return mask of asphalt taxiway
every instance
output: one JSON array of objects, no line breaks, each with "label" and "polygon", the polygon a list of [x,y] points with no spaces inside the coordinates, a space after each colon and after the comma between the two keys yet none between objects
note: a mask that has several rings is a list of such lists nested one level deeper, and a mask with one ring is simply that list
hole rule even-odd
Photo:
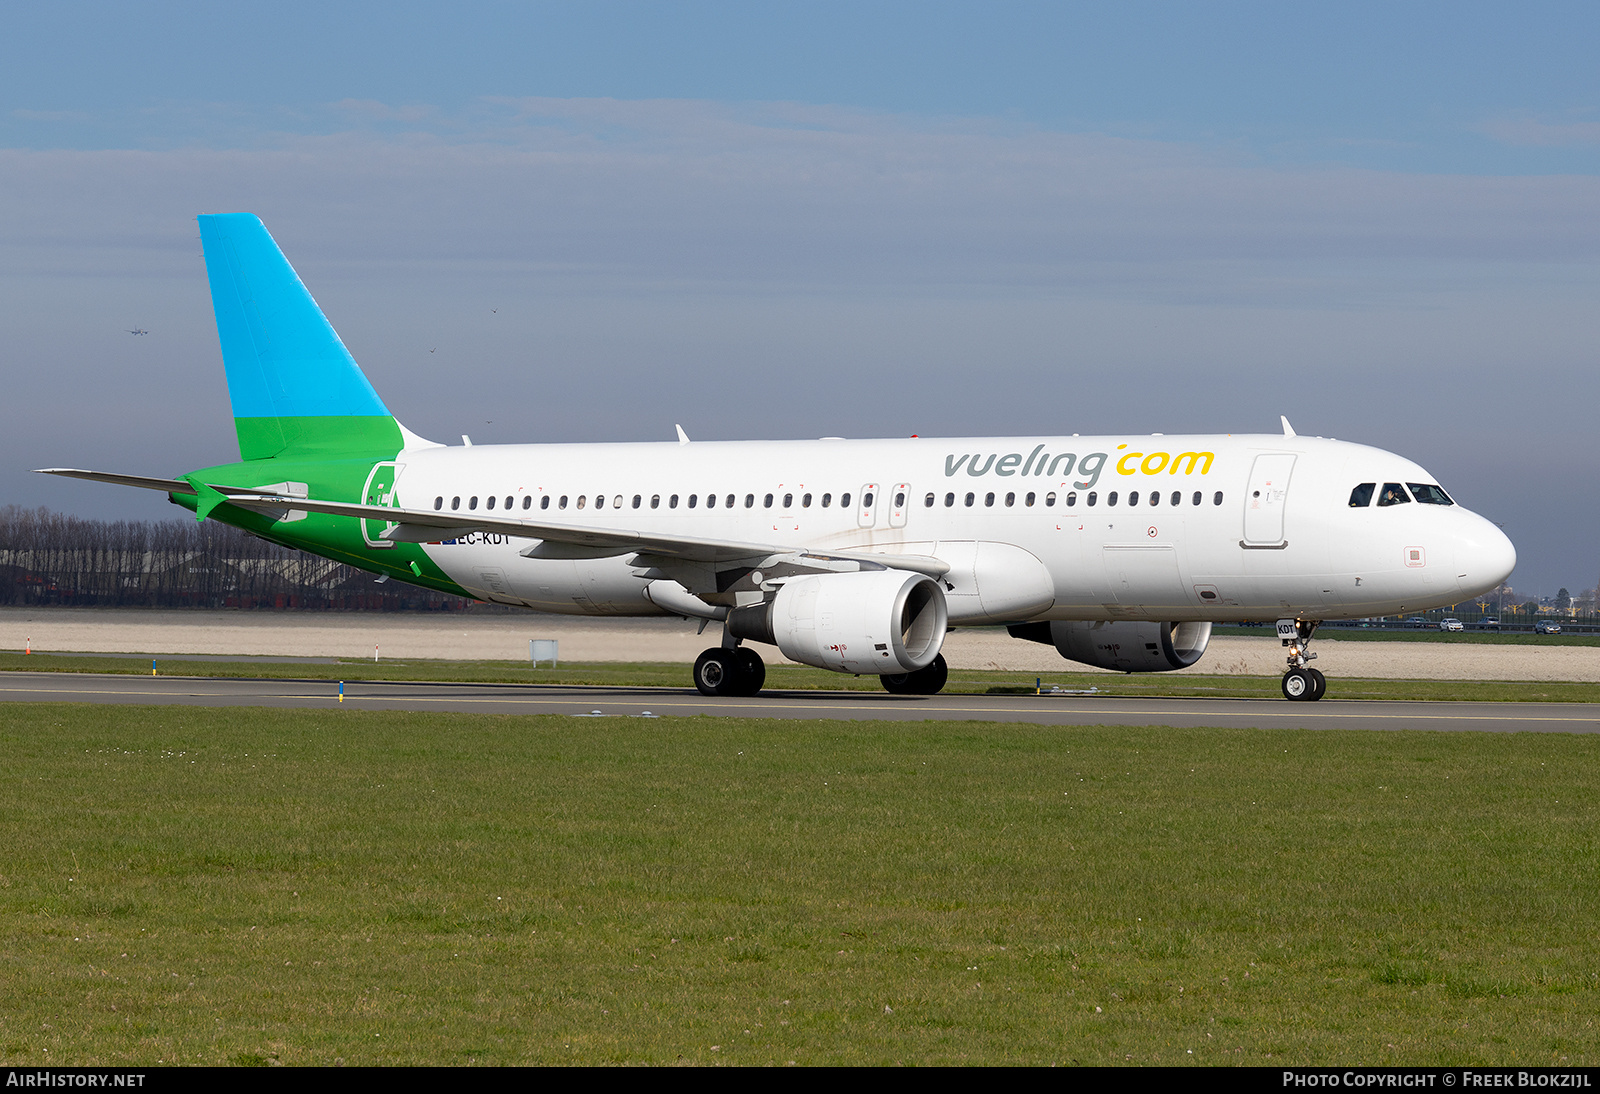
[{"label": "asphalt taxiway", "polygon": [[705,698],[692,689],[429,683],[346,682],[341,703],[338,682],[321,680],[251,679],[48,673],[6,673],[0,676],[0,701],[287,708],[474,712],[500,714],[553,714],[590,717],[709,716],[788,719],[991,721],[1065,725],[1165,725],[1177,727],[1218,727],[1600,733],[1600,704],[1325,700],[1312,704],[1273,699],[1133,698],[1060,694],[896,696],[887,693],[828,691],[770,691],[751,698]]}]

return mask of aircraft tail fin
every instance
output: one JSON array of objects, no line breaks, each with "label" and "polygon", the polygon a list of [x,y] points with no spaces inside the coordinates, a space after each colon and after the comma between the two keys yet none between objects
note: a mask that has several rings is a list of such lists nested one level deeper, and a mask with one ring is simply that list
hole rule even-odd
[{"label": "aircraft tail fin", "polygon": [[405,446],[406,437],[260,220],[250,213],[202,215],[198,218],[215,314],[242,460],[254,460],[283,455],[360,456],[377,454],[386,459]]}]

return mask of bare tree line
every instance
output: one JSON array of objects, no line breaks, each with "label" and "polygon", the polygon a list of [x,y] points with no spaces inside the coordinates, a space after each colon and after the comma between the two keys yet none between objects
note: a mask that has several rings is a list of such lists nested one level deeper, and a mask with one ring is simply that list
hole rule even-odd
[{"label": "bare tree line", "polygon": [[285,548],[216,521],[102,521],[11,505],[0,509],[0,604],[123,607],[351,610],[487,610],[495,607],[394,581],[379,583],[371,574],[303,552]]}]

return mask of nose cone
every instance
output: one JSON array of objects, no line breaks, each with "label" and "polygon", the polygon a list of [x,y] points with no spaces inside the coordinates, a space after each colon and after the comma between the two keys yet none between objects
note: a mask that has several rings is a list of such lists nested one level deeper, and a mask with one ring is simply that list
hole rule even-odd
[{"label": "nose cone", "polygon": [[1472,597],[1491,591],[1503,583],[1516,565],[1516,548],[1500,529],[1483,517],[1475,517],[1468,527],[1462,530],[1456,549],[1458,584],[1463,596]]}]

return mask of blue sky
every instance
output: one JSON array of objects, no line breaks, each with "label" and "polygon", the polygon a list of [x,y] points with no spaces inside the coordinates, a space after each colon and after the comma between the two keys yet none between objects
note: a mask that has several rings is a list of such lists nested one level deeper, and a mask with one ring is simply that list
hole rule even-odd
[{"label": "blue sky", "polygon": [[1416,457],[1471,506],[1503,522],[1520,548],[1519,590],[1591,587],[1600,571],[1592,466],[1600,267],[1600,6],[1568,4],[586,4],[273,5],[244,16],[212,4],[11,6],[0,46],[0,334],[14,397],[0,414],[0,501],[119,516],[167,516],[150,498],[25,475],[20,468],[60,463],[166,473],[227,459],[232,439],[192,215],[248,208],[264,218],[392,407],[419,433],[487,440],[668,438],[674,419],[708,437],[1268,430],[1284,412],[1302,431],[1362,440]]}]

